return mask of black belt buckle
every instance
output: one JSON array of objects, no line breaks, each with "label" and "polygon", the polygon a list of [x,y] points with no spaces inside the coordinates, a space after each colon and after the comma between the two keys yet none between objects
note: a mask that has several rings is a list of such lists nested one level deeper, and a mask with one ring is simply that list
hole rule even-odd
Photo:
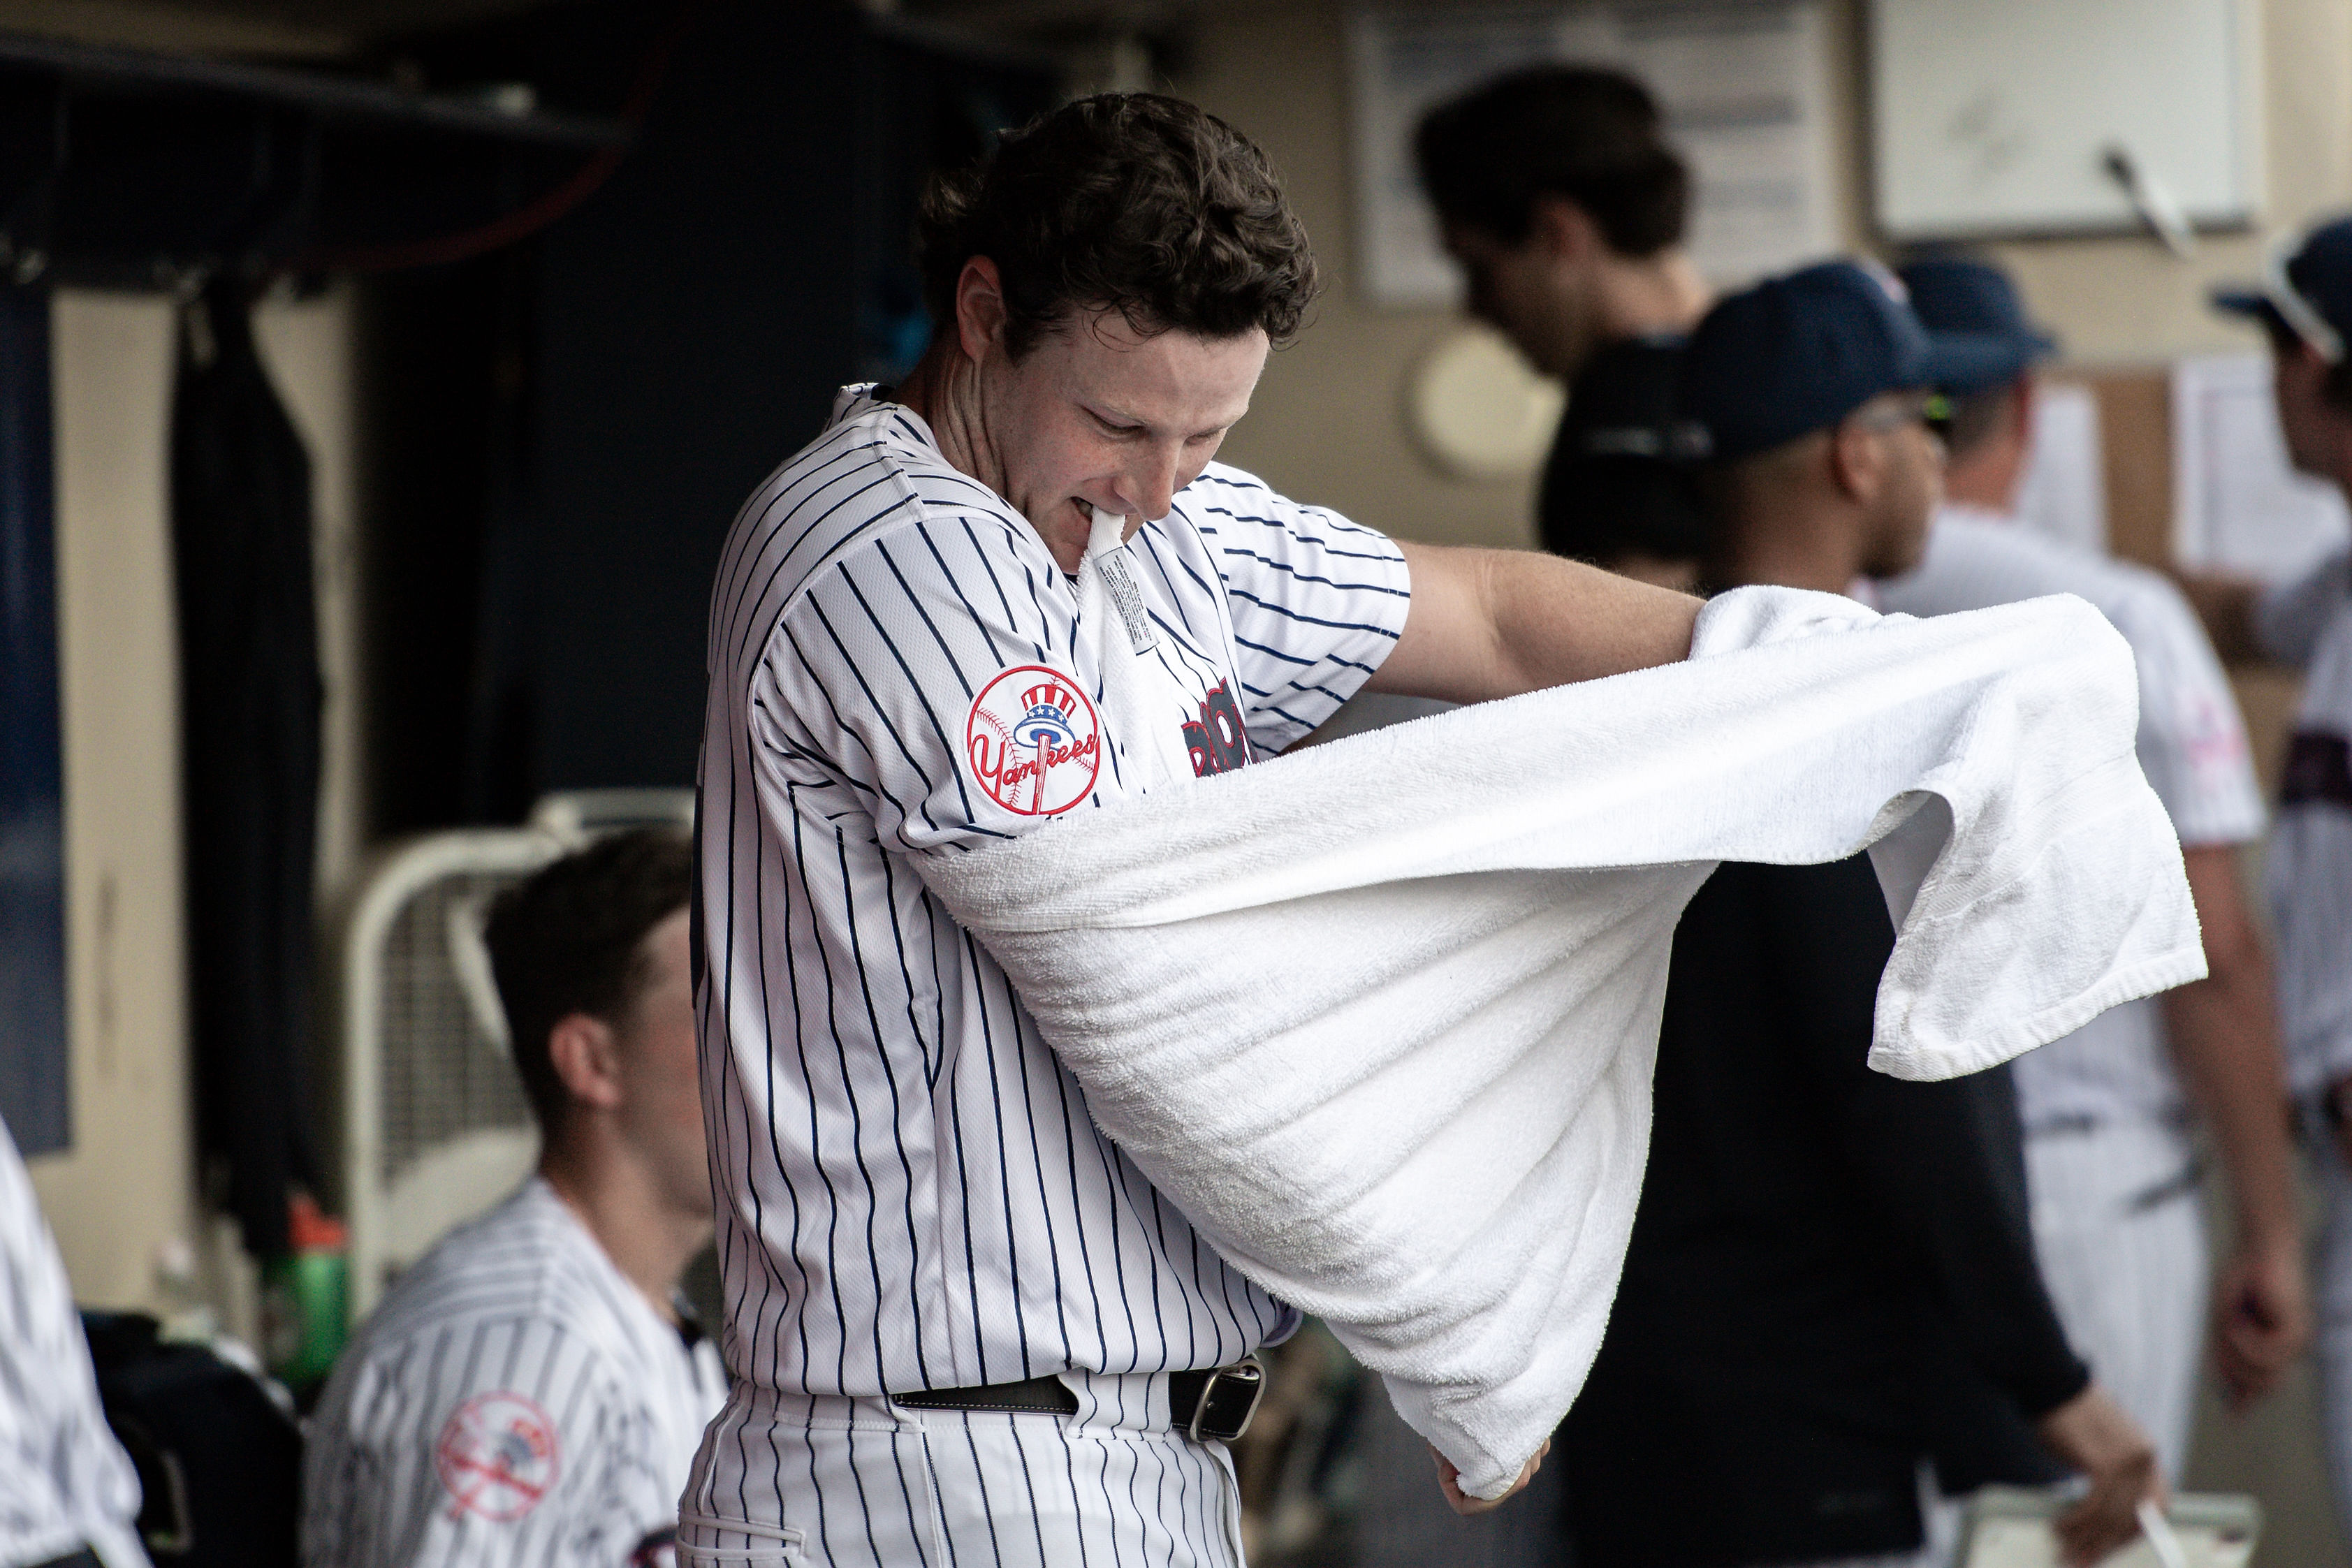
[{"label": "black belt buckle", "polygon": [[1208,1371],[1184,1430],[1194,1440],[1213,1439],[1230,1443],[1237,1440],[1246,1432],[1265,1392],[1265,1377],[1263,1364],[1253,1354],[1235,1364]]}]

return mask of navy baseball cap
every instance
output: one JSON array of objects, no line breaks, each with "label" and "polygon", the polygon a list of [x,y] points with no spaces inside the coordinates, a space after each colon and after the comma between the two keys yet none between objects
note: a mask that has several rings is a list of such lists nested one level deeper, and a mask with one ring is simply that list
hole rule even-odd
[{"label": "navy baseball cap", "polygon": [[1902,283],[1881,267],[1842,260],[1811,266],[1723,299],[1701,322],[1689,341],[1684,364],[1683,412],[1709,430],[1716,458],[1737,460],[1834,425],[1871,399],[1891,392],[1985,383],[2003,352],[1973,338],[1930,335],[1906,304]]},{"label": "navy baseball cap", "polygon": [[1969,339],[1983,345],[1990,361],[1979,381],[1946,382],[1943,390],[1962,395],[2011,382],[2038,361],[2057,351],[2056,339],[2030,321],[2012,281],[2002,269],[1983,261],[1961,256],[1926,257],[1897,269],[1915,315],[1932,336],[1943,339]]},{"label": "navy baseball cap", "polygon": [[2273,253],[2263,283],[2218,287],[2211,295],[2212,305],[2221,311],[2255,318],[2305,342],[2332,365],[2344,361],[2347,339],[2352,339],[2352,216],[2315,225],[2290,246]]}]

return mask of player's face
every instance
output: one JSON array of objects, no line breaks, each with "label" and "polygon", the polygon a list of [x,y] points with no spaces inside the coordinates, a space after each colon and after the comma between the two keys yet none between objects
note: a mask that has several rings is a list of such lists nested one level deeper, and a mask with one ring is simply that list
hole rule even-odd
[{"label": "player's face", "polygon": [[1538,230],[1518,245],[1510,245],[1475,226],[1449,223],[1443,233],[1445,247],[1465,275],[1466,313],[1503,332],[1540,373],[1563,379],[1572,378],[1591,352],[1593,332],[1577,262]]},{"label": "player's face", "polygon": [[1878,434],[1885,450],[1886,476],[1877,511],[1879,520],[1862,569],[1873,577],[1897,576],[1916,567],[1923,556],[1933,517],[1943,498],[1944,447],[1924,419],[1913,418]]},{"label": "player's face", "polygon": [[2299,472],[2327,479],[2335,478],[2334,456],[2340,438],[2336,432],[2338,416],[2332,416],[2325,394],[2328,368],[2317,353],[2295,340],[2288,339],[2276,344],[2272,364],[2274,397],[2283,439],[2293,466]]},{"label": "player's face", "polygon": [[1097,507],[1129,518],[1129,534],[1144,522],[1167,517],[1176,493],[1195,479],[1216,453],[1226,433],[1245,413],[1268,354],[1268,339],[1258,328],[1232,338],[1210,339],[1176,329],[1143,335],[1113,312],[1083,318],[1045,337],[1019,361],[993,353],[988,362],[990,444],[1000,466],[1004,497],[1035,526],[1065,570],[1074,571],[1082,557]]},{"label": "player's face", "polygon": [[623,1093],[619,1113],[628,1143],[648,1162],[665,1203],[681,1213],[708,1216],[710,1206],[688,955],[688,914],[681,908],[653,928],[643,941],[648,968],[625,1028],[620,1031],[617,1054]]}]

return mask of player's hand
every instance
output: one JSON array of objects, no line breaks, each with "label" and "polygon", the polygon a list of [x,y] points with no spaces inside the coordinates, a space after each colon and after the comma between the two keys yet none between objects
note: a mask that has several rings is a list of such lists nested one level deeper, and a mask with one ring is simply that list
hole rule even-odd
[{"label": "player's hand", "polygon": [[2042,1416],[2037,1428],[2043,1444],[2089,1478],[2089,1490],[2053,1522],[2066,1563],[2078,1565],[2094,1564],[2134,1538],[2140,1530],[2135,1513],[2143,1499],[2166,1508],[2168,1498],[2151,1440],[2099,1385],[2093,1383],[2073,1399]]},{"label": "player's hand", "polygon": [[1490,1500],[1473,1497],[1460,1488],[1458,1469],[1433,1446],[1431,1449],[1438,1469],[1441,1490],[1448,1503],[1457,1514],[1467,1516],[1492,1511],[1525,1488],[1538,1470],[1550,1447],[1547,1438],[1543,1445],[1528,1461],[1510,1489],[1499,1497]]},{"label": "player's hand", "polygon": [[2214,1305],[2215,1356],[2231,1409],[2239,1411],[2272,1392],[2307,1344],[2312,1332],[2312,1309],[2300,1239],[2291,1229],[2281,1235],[2242,1242],[2218,1276]]}]

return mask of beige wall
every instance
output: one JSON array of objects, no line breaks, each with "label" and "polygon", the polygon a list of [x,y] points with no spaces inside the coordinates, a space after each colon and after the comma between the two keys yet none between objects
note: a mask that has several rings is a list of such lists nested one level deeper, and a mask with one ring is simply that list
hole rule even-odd
[{"label": "beige wall", "polygon": [[168,1238],[194,1239],[194,1200],[186,1067],[175,671],[163,446],[170,392],[169,309],[159,300],[63,293],[54,306],[57,535],[65,769],[73,1149],[28,1162],[79,1299],[110,1305],[144,1305],[154,1298],[156,1249]]},{"label": "beige wall", "polygon": [[[27,1162],[80,1301],[116,1306],[173,1306],[156,1274],[162,1249],[176,1240],[198,1260],[201,1287],[234,1325],[249,1326],[249,1280],[198,1218],[186,1045],[175,640],[167,504],[168,424],[173,360],[173,305],[160,298],[60,290],[53,308],[58,585],[66,789],[68,972],[74,1138],[71,1150]],[[257,336],[315,464],[323,658],[330,693],[320,873],[331,889],[347,876],[356,851],[351,640],[350,312],[341,298],[264,306]]]}]

